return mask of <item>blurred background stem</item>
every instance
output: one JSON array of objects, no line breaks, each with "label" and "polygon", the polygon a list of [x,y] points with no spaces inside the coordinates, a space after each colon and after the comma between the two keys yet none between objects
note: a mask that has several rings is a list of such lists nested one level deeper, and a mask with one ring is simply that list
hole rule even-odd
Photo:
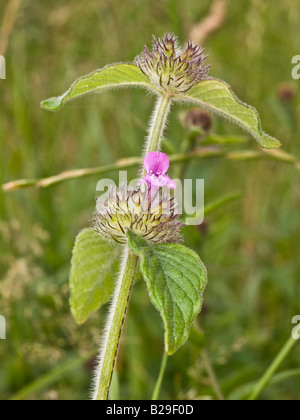
[{"label": "blurred background stem", "polygon": [[[273,160],[292,165],[296,170],[300,170],[300,162],[293,156],[280,150],[241,150],[228,152],[220,147],[202,148],[200,147],[192,151],[183,153],[177,153],[169,156],[170,163],[187,163],[193,160],[202,159],[219,158],[223,157],[232,161],[248,161],[264,159]],[[7,193],[13,191],[30,187],[43,188],[47,188],[68,181],[106,173],[123,169],[129,169],[137,166],[141,164],[143,160],[141,157],[130,157],[121,159],[114,163],[98,167],[69,170],[50,177],[39,179],[22,179],[9,182],[2,185],[2,191]],[[179,176],[181,168],[176,172]]]},{"label": "blurred background stem", "polygon": [[248,400],[256,400],[259,396],[263,390],[268,384],[280,366],[281,365],[297,342],[293,337],[290,337],[285,344],[264,374],[257,384],[254,388]]},{"label": "blurred background stem", "polygon": [[166,368],[168,359],[168,356],[166,352],[164,350],[163,353],[160,369],[159,374],[152,396],[152,400],[157,400],[159,397],[159,395],[161,388],[162,383]]},{"label": "blurred background stem", "polygon": [[211,362],[208,354],[206,350],[204,349],[203,348],[202,354],[202,358],[206,372],[207,372],[210,382],[211,385],[215,393],[217,398],[222,401],[225,400],[224,396],[223,394],[218,380]]}]

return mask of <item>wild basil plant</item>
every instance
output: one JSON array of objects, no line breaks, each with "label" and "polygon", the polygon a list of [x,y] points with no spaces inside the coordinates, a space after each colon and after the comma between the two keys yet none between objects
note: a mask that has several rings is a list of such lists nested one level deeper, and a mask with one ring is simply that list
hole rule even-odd
[{"label": "wild basil plant", "polygon": [[[168,156],[160,152],[165,126],[172,103],[177,102],[195,104],[230,120],[251,134],[262,148],[270,149],[280,147],[279,141],[263,132],[257,111],[239,100],[228,85],[222,81],[208,76],[210,66],[205,65],[206,57],[203,49],[189,41],[182,49],[175,36],[168,34],[161,39],[154,38],[152,52],[146,48],[133,62],[109,65],[77,80],[63,95],[43,101],[41,106],[48,111],[57,111],[69,101],[87,93],[120,87],[140,87],[157,95],[157,102],[149,128],[149,134],[145,142],[144,167],[138,184],[134,187],[123,184],[116,188],[110,188],[106,199],[98,198],[92,226],[79,234],[74,247],[70,279],[71,311],[78,324],[84,323],[92,312],[111,299],[110,310],[101,343],[98,365],[95,375],[93,393],[93,399],[107,399],[117,355],[121,334],[132,288],[139,268],[146,283],[151,301],[162,317],[165,329],[165,351],[170,356],[187,341],[193,321],[201,310],[203,293],[207,283],[207,273],[205,267],[197,254],[182,244],[181,230],[184,225],[176,209],[176,202],[170,194],[161,191],[161,186],[172,190],[177,186],[167,175],[169,164]],[[114,285],[113,274],[118,271],[120,259],[121,266],[117,280]]]}]

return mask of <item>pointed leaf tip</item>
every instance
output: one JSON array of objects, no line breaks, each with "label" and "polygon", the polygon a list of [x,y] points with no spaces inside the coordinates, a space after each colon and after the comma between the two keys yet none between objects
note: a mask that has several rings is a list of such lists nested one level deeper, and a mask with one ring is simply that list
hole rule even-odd
[{"label": "pointed leaf tip", "polygon": [[236,124],[249,133],[255,138],[259,146],[266,149],[280,148],[281,144],[278,140],[265,133],[262,129],[259,115],[255,108],[240,101],[234,93],[229,85],[222,81],[217,79],[207,79],[198,83],[182,95],[177,95],[176,98],[182,101],[195,103],[227,119]]},{"label": "pointed leaf tip", "polygon": [[45,100],[41,102],[41,108],[42,108],[48,111],[58,111],[62,106],[62,101],[63,97],[59,96],[61,97],[53,97]]},{"label": "pointed leaf tip", "polygon": [[64,104],[71,100],[91,92],[98,92],[103,89],[130,86],[137,86],[155,89],[150,83],[148,77],[144,75],[140,69],[135,64],[121,63],[107,66],[88,75],[80,78],[76,81],[73,84],[63,95],[47,99],[41,102],[41,107],[48,111],[56,111],[62,108]]}]

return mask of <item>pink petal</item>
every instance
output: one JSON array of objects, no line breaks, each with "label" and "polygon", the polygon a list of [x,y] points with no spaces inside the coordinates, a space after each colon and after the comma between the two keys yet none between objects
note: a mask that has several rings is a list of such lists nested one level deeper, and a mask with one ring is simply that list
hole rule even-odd
[{"label": "pink petal", "polygon": [[166,185],[165,180],[163,175],[159,176],[151,175],[153,176],[149,176],[149,180],[148,182],[152,185],[158,187],[164,186]]},{"label": "pink petal", "polygon": [[172,180],[166,175],[164,175],[164,178],[166,178],[166,184],[168,187],[168,188],[172,189],[176,188],[176,182]]},{"label": "pink petal", "polygon": [[154,186],[159,187],[167,186],[170,188],[174,188],[176,187],[176,183],[170,179],[167,175],[162,175],[158,176],[152,175],[151,177],[150,175],[147,181],[147,182]]},{"label": "pink petal", "polygon": [[169,167],[169,161],[168,157],[165,153],[155,152],[150,152],[145,158],[144,162],[144,166],[148,174],[149,173],[151,172],[155,174],[159,171],[162,175],[166,173]]},{"label": "pink petal", "polygon": [[140,186],[138,185],[142,185],[146,183],[147,181],[145,179],[141,179],[138,183],[137,185]]},{"label": "pink petal", "polygon": [[163,175],[164,174],[168,171],[169,167],[169,161],[168,156],[164,153],[161,152],[159,155],[158,163],[157,165],[156,172],[160,171]]},{"label": "pink petal", "polygon": [[144,162],[144,166],[148,174],[151,171],[155,173],[156,171],[154,170],[156,170],[159,154],[159,152],[150,152],[145,158]]},{"label": "pink petal", "polygon": [[141,185],[147,183],[149,186],[151,183],[151,176],[147,174],[142,180],[138,182],[138,185]]}]

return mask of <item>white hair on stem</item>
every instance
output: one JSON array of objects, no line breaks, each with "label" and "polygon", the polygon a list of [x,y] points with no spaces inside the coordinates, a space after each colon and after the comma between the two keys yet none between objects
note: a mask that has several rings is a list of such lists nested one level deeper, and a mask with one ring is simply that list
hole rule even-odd
[{"label": "white hair on stem", "polygon": [[[111,301],[109,311],[101,339],[99,353],[97,359],[98,366],[96,368],[94,372],[93,378],[91,398],[93,400],[97,400],[97,396],[100,384],[100,380],[101,374],[103,367],[104,356],[106,352],[107,348],[109,344],[110,328],[113,322],[113,319],[115,312],[118,299],[122,284],[123,277],[126,267],[127,260],[129,251],[128,246],[125,245],[123,248],[123,252],[121,256],[121,261],[119,273],[115,284],[115,288],[113,297]],[[119,345],[116,351],[114,363],[116,362],[117,356]],[[127,308],[124,314],[123,323],[125,318],[127,310]],[[120,335],[121,335],[123,324],[121,328]]]},{"label": "white hair on stem", "polygon": [[[147,154],[152,151],[160,151],[161,142],[167,123],[167,118],[170,110],[171,104],[171,97],[166,105],[162,113],[161,111],[163,106],[166,100],[166,96],[158,95],[156,105],[151,117],[149,125],[148,132],[143,153],[144,158]],[[140,171],[140,177],[143,177],[144,173],[143,165]],[[156,150],[152,150],[154,141],[157,145]]]},{"label": "white hair on stem", "polygon": [[[110,344],[111,329],[114,322],[114,318],[117,308],[118,302],[120,295],[127,264],[129,253],[128,246],[125,246],[121,267],[118,279],[116,282],[114,294],[111,303],[110,309],[104,330],[103,336],[101,341],[100,350],[98,358],[98,366],[95,370],[94,375],[92,395],[92,400],[97,400],[99,395],[100,383],[104,367],[104,360]],[[166,126],[167,118],[171,106],[172,98],[166,94],[159,96],[151,119],[144,155],[145,155],[152,151],[159,151],[162,137]],[[129,289],[127,304],[122,315],[120,334],[121,336],[122,329],[128,306],[130,291]],[[115,351],[113,365],[115,365],[119,346],[119,341],[113,350]],[[110,381],[114,370],[112,369]],[[109,391],[107,388],[107,394]]]}]

